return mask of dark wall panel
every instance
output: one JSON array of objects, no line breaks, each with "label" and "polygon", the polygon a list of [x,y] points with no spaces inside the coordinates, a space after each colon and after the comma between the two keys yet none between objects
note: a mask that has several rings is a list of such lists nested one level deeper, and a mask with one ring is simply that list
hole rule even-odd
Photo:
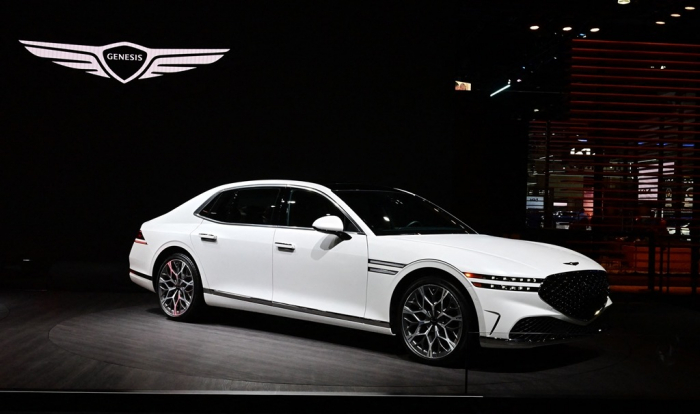
[{"label": "dark wall panel", "polygon": [[[208,188],[224,183],[258,178],[281,178],[320,181],[367,181],[398,186],[417,192],[449,208],[452,204],[453,114],[451,106],[454,53],[449,3],[431,6],[386,2],[361,6],[351,2],[159,2],[18,1],[2,3],[1,42],[4,60],[2,107],[0,167],[2,174],[2,227],[12,239],[3,255],[56,255],[79,259],[113,260],[125,258],[140,223],[165,212]],[[184,72],[123,83],[61,66],[31,54],[19,40],[98,46],[124,41],[151,48],[230,48],[219,61]]]}]

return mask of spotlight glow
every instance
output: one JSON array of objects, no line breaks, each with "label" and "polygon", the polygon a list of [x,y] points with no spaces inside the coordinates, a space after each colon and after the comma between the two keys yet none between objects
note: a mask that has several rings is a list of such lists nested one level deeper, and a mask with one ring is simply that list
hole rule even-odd
[{"label": "spotlight glow", "polygon": [[600,28],[594,27],[595,28],[591,28],[590,31],[593,32],[599,32],[600,30]]},{"label": "spotlight glow", "polygon": [[569,26],[565,27],[561,30],[566,31],[571,31],[572,29],[572,27],[567,27]]},{"label": "spotlight glow", "polygon": [[630,0],[618,0],[618,4],[620,4],[625,5],[630,3]]},{"label": "spotlight glow", "polygon": [[685,10],[695,10],[695,7],[690,6],[687,6],[686,8],[685,6]]},{"label": "spotlight glow", "polygon": [[674,13],[670,15],[672,16],[670,17],[681,17],[681,15],[676,13]]},{"label": "spotlight glow", "polygon": [[530,30],[538,30],[539,28],[539,26],[535,25],[531,26],[530,25]]},{"label": "spotlight glow", "polygon": [[656,21],[655,23],[658,25],[663,25],[666,23],[663,21]]}]

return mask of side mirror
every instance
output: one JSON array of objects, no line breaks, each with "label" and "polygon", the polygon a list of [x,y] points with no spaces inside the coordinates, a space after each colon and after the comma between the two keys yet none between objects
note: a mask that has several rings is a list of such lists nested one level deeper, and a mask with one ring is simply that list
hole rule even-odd
[{"label": "side mirror", "polygon": [[343,240],[347,240],[351,239],[351,236],[343,231],[343,222],[339,217],[335,216],[325,216],[316,220],[312,225],[313,229],[320,232],[336,235]]}]

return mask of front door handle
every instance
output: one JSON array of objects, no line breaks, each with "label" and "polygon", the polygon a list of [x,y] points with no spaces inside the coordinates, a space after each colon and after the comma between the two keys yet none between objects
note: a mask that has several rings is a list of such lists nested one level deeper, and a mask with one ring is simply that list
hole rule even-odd
[{"label": "front door handle", "polygon": [[291,243],[278,242],[274,242],[275,246],[281,251],[285,251],[292,252],[295,250],[295,245]]},{"label": "front door handle", "polygon": [[216,242],[218,236],[211,234],[200,233],[199,235],[201,240],[203,241],[207,241]]}]

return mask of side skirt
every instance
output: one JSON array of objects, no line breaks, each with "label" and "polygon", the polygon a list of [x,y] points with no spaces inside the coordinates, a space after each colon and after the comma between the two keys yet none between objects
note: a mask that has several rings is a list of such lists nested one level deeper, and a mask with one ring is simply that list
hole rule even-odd
[{"label": "side skirt", "polygon": [[247,297],[205,288],[204,293],[205,301],[208,305],[249,311],[322,323],[390,335],[393,335],[389,322],[368,319],[318,310],[260,299]]}]

